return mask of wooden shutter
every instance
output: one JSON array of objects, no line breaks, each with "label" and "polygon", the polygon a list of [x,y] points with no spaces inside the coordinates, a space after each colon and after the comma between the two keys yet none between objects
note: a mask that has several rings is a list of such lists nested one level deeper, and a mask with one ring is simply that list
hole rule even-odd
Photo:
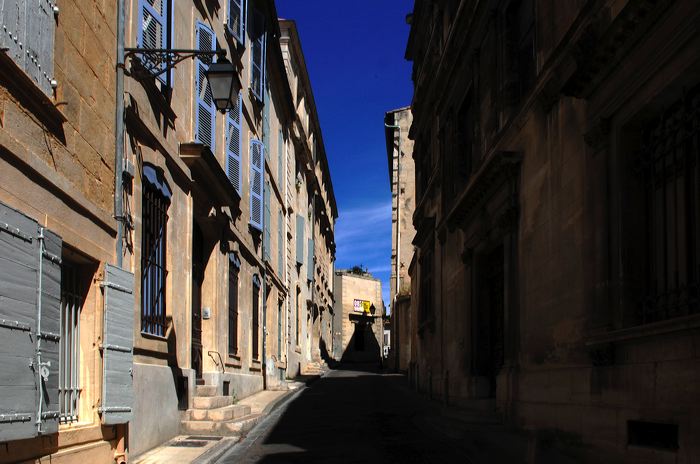
[{"label": "wooden shutter", "polygon": [[5,0],[0,2],[0,48],[7,48],[7,54],[14,62],[20,68],[29,76],[46,95],[53,96],[53,89],[51,82],[53,78],[54,62],[54,42],[56,21],[53,9],[55,2],[47,0]]},{"label": "wooden shutter", "polygon": [[[60,327],[60,258],[62,246],[61,238],[47,230],[39,227],[38,223],[19,212],[0,203],[0,366],[0,442],[29,438],[42,434],[57,433],[59,416],[58,389]],[[35,423],[38,416],[42,418],[40,424]]]},{"label": "wooden shutter", "polygon": [[243,46],[245,42],[245,0],[229,0],[229,9],[228,26],[229,32],[233,38],[237,40]]},{"label": "wooden shutter", "polygon": [[231,183],[237,192],[241,194],[242,175],[241,166],[242,136],[241,126],[242,106],[242,93],[239,91],[236,106],[233,110],[228,112],[227,121],[227,147],[226,151],[227,157],[227,175]]},{"label": "wooden shutter", "polygon": [[304,258],[304,231],[305,223],[303,216],[297,214],[296,221],[296,260],[298,264],[303,264]]},{"label": "wooden shutter", "polygon": [[279,211],[278,214],[278,252],[278,272],[279,276],[283,279],[284,272],[284,251],[285,247],[284,236],[284,217],[282,211]]},{"label": "wooden shutter", "polygon": [[61,264],[62,238],[47,229],[40,229],[40,233],[43,237],[43,249],[40,255],[41,283],[41,306],[38,312],[38,318],[37,329],[40,333],[39,347],[41,354],[41,361],[42,366],[38,380],[40,384],[38,401],[42,419],[41,434],[57,433],[58,429],[60,410],[58,390],[59,385],[60,342],[61,322]]},{"label": "wooden shutter", "polygon": [[264,237],[263,241],[264,249],[264,259],[269,262],[271,259],[271,229],[270,225],[271,217],[271,207],[270,203],[271,193],[270,195],[271,190],[270,183],[266,181],[265,187],[265,191],[263,192],[264,200]]},{"label": "wooden shutter", "polygon": [[264,145],[258,140],[252,139],[250,147],[250,225],[262,232],[263,210],[263,169]]},{"label": "wooden shutter", "polygon": [[314,245],[314,240],[310,238],[308,241],[308,252],[307,275],[307,280],[313,281],[314,275],[314,258],[315,254]]},{"label": "wooden shutter", "polygon": [[280,129],[278,133],[278,166],[277,183],[280,187],[281,192],[282,190],[284,169],[284,157],[285,153],[284,146],[284,140],[283,131]]},{"label": "wooden shutter", "polygon": [[[169,0],[139,0],[138,5],[139,11],[137,35],[137,45],[142,48],[153,49],[161,49],[168,48],[167,38],[168,34]],[[160,63],[148,63],[148,65],[156,67],[156,72],[165,70],[166,62]],[[159,80],[165,82],[167,76],[164,72],[157,76]],[[141,60],[147,60],[147,57],[141,55]]]},{"label": "wooden shutter", "polygon": [[258,100],[263,101],[265,85],[265,48],[266,44],[265,23],[264,16],[258,10],[254,10],[252,20],[253,25],[252,29],[251,72],[251,89],[254,95]]},{"label": "wooden shutter", "polygon": [[271,168],[271,163],[269,158],[271,145],[270,140],[270,107],[269,103],[270,99],[269,87],[265,86],[265,101],[266,103],[263,108],[263,143],[265,147],[265,159]]},{"label": "wooden shutter", "polygon": [[[195,59],[195,89],[196,93],[195,98],[196,105],[195,114],[195,125],[196,141],[208,146],[214,152],[215,148],[216,109],[210,87],[205,75],[205,73],[212,61],[212,57],[202,57]],[[196,30],[196,37],[197,49],[203,51],[212,51],[216,50],[216,37],[214,32],[207,26],[198,22]]]},{"label": "wooden shutter", "polygon": [[132,371],[133,367],[134,293],[134,274],[110,265],[105,265],[105,280],[102,285],[104,290],[104,302],[103,359],[103,376],[102,405],[99,410],[102,415],[103,424],[108,425],[128,423],[131,419],[134,400]]}]

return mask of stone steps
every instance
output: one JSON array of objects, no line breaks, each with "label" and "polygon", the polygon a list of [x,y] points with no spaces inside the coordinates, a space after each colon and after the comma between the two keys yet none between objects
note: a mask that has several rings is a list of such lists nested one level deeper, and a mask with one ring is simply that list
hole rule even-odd
[{"label": "stone steps", "polygon": [[259,414],[250,414],[236,419],[219,421],[217,420],[187,420],[181,422],[181,429],[183,433],[195,435],[205,435],[222,436],[241,435],[247,433],[264,417]]},{"label": "stone steps", "polygon": [[251,413],[251,409],[249,406],[241,405],[230,405],[224,407],[212,409],[200,409],[196,408],[187,410],[186,420],[193,421],[222,421],[241,418]]},{"label": "stone steps", "polygon": [[193,409],[215,409],[224,407],[229,406],[233,404],[233,398],[229,396],[195,396],[193,399]]}]

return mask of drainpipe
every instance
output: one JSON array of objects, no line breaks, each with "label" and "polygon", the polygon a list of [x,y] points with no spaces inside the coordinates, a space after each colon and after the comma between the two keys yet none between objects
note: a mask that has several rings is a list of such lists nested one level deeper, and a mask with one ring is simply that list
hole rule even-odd
[{"label": "drainpipe", "polygon": [[[122,179],[124,152],[124,79],[125,13],[125,0],[117,0],[116,55],[116,85],[115,94],[116,98],[115,125],[115,169],[114,216],[117,221],[116,251],[116,266],[122,269],[123,263],[123,191]],[[116,425],[116,448],[114,452],[114,460],[116,464],[126,464],[128,459],[127,450],[128,424]]]},{"label": "drainpipe", "polygon": [[[266,317],[267,297],[266,271],[265,252],[266,243],[265,240],[265,215],[263,211],[262,220],[262,225],[263,229],[262,238],[263,261],[262,272],[262,314],[263,327],[262,338],[262,365],[263,389],[267,391],[266,352],[267,321]],[[267,191],[263,175],[263,210],[264,208],[265,200],[265,195],[270,194]],[[266,162],[263,156],[263,164]]]},{"label": "drainpipe", "polygon": [[117,48],[116,52],[117,56],[116,65],[116,87],[115,91],[116,97],[115,128],[115,169],[114,216],[117,221],[116,252],[116,263],[117,267],[122,268],[123,262],[123,202],[122,178],[124,151],[124,62],[124,33],[125,25],[124,0],[117,0],[117,27],[116,36]]}]

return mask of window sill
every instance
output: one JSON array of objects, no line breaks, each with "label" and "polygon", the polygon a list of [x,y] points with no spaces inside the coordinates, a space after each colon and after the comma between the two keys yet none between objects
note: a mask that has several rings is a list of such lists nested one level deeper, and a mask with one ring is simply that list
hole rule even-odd
[{"label": "window sill", "polygon": [[596,334],[591,334],[586,338],[585,345],[591,347],[611,343],[628,341],[643,338],[700,328],[700,313],[695,315],[687,316],[621,329],[613,330]]},{"label": "window sill", "polygon": [[145,332],[141,332],[141,336],[146,339],[148,339],[160,341],[167,341],[167,338],[164,336],[149,333]]},{"label": "window sill", "polygon": [[229,359],[225,362],[225,366],[227,367],[240,368],[242,367],[242,362],[239,356],[235,355],[229,355]]},{"label": "window sill", "polygon": [[295,352],[299,354],[301,354],[301,347],[297,345],[294,349]]},{"label": "window sill", "polygon": [[262,370],[262,368],[261,361],[258,359],[253,359],[251,362],[251,364],[250,371],[254,371],[258,372]]}]

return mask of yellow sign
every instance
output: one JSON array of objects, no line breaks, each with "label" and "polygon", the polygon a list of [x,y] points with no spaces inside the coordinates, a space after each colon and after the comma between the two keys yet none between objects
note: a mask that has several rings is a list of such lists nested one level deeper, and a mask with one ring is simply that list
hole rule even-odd
[{"label": "yellow sign", "polygon": [[370,314],[371,301],[354,299],[353,302],[353,311],[361,313]]}]

